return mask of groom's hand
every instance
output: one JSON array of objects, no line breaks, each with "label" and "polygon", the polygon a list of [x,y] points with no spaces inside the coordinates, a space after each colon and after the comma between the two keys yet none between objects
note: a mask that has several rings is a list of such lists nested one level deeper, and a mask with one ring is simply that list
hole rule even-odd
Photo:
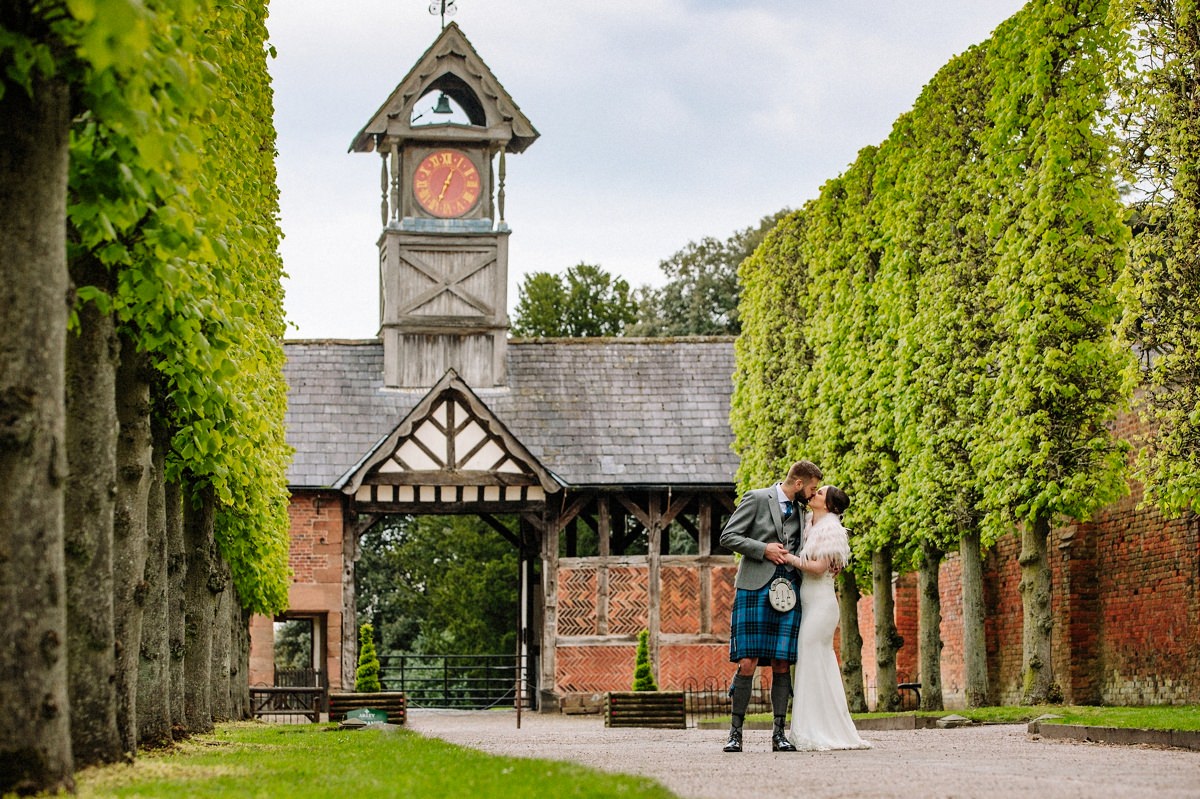
[{"label": "groom's hand", "polygon": [[787,563],[788,551],[781,543],[777,542],[767,543],[764,555],[765,559],[776,564],[783,564]]}]

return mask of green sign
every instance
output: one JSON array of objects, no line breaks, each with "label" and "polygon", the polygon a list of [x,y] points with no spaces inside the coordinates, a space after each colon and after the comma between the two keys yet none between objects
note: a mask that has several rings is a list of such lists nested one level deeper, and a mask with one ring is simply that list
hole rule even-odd
[{"label": "green sign", "polygon": [[363,708],[346,713],[346,719],[358,719],[366,723],[387,723],[387,715],[385,711],[368,708]]}]

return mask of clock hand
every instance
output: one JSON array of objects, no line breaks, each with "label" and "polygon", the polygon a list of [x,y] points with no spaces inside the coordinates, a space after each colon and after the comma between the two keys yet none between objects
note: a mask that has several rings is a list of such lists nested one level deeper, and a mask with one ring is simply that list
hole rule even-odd
[{"label": "clock hand", "polygon": [[452,171],[448,173],[442,188],[438,196],[438,200],[441,201],[449,187],[454,174]]}]

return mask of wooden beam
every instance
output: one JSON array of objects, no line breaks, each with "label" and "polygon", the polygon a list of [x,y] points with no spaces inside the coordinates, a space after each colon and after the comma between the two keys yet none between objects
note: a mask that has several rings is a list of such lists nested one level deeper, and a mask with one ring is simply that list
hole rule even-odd
[{"label": "wooden beam", "polygon": [[512,544],[519,550],[521,549],[521,542],[519,538],[511,532],[509,528],[502,523],[494,516],[490,514],[483,513],[477,516],[490,526],[506,540]]}]

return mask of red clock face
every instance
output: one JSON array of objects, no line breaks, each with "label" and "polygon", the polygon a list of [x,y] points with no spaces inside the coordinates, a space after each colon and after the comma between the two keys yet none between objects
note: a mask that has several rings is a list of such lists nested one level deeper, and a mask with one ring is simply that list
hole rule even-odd
[{"label": "red clock face", "polygon": [[433,152],[424,158],[417,167],[413,177],[414,196],[421,207],[434,216],[447,218],[463,216],[478,203],[481,191],[480,175],[474,163],[466,153],[457,150],[447,149]]}]

